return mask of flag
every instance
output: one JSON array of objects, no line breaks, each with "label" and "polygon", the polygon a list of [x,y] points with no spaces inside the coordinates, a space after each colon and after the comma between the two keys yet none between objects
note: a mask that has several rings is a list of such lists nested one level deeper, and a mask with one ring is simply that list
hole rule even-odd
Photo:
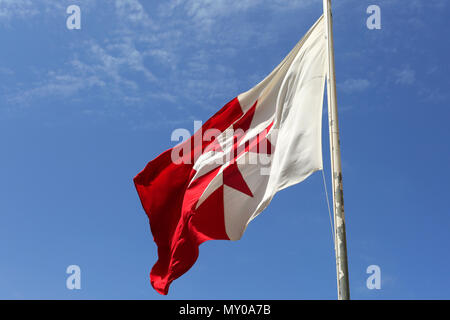
[{"label": "flag", "polygon": [[198,257],[200,244],[208,240],[237,240],[241,238],[248,224],[268,206],[276,192],[300,182],[322,167],[321,124],[327,60],[324,17],[321,17],[279,65],[260,83],[248,91],[239,95],[228,103],[213,116],[189,139],[166,151],[152,161],[133,179],[143,207],[149,219],[151,231],[158,248],[158,259],[150,273],[150,281],[155,290],[162,294],[167,294],[171,283],[190,269]]}]

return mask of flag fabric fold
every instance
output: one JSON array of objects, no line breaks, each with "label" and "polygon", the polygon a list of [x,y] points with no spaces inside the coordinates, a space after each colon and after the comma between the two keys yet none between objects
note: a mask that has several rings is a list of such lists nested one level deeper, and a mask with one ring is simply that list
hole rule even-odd
[{"label": "flag fabric fold", "polygon": [[144,209],[149,219],[151,231],[158,248],[158,260],[150,272],[151,285],[161,294],[167,294],[171,282],[190,269],[198,257],[200,244],[208,240],[237,240],[241,238],[249,222],[264,210],[278,191],[302,181],[315,171],[322,169],[321,120],[327,60],[324,18],[321,17],[279,65],[260,83],[250,90],[237,96],[212,117],[189,139],[166,151],[149,163],[133,180]]}]

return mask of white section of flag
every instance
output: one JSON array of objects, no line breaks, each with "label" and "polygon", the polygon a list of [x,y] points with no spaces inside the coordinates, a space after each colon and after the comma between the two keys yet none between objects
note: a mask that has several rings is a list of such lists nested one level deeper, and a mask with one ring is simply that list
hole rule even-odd
[{"label": "white section of flag", "polygon": [[[321,131],[325,79],[327,70],[327,58],[324,17],[321,17],[280,64],[265,79],[252,89],[237,97],[245,114],[257,101],[255,113],[244,141],[257,135],[273,122],[267,137],[275,148],[270,158],[270,163],[263,168],[260,164],[248,164],[245,160],[238,164],[238,168],[254,196],[252,197],[224,184],[224,208],[226,232],[230,240],[237,240],[241,238],[249,222],[264,210],[278,191],[304,180],[315,171],[322,169],[322,154]],[[223,178],[221,170],[205,190],[199,201],[199,206],[212,192],[223,185]],[[198,172],[207,172],[213,157],[212,153],[202,155],[193,166]],[[234,142],[226,140],[225,131],[219,139],[224,150]],[[240,157],[249,157],[249,153],[245,153]],[[262,174],[262,170],[266,170],[266,174]],[[228,165],[224,163],[222,169]]]}]

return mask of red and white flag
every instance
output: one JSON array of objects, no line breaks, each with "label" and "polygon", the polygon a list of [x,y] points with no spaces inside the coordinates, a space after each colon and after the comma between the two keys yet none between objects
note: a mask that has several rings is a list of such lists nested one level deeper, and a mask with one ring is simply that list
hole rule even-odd
[{"label": "red and white flag", "polygon": [[190,139],[163,153],[151,162],[133,179],[144,209],[149,218],[151,230],[158,248],[158,260],[151,270],[150,277],[152,286],[161,294],[167,294],[171,282],[189,270],[197,259],[201,242],[214,239],[237,240],[241,238],[249,222],[265,209],[278,191],[304,180],[315,171],[322,169],[321,123],[327,59],[324,18],[321,17],[280,64],[258,85],[233,99],[203,125]]}]

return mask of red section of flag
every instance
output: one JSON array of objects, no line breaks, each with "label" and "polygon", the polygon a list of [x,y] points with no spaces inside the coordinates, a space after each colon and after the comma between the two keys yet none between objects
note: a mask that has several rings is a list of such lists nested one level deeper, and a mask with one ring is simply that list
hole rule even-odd
[{"label": "red section of flag", "polygon": [[224,169],[223,174],[223,184],[235,189],[251,197],[253,197],[253,195],[251,191],[241,173],[236,162],[233,162],[230,164]]},{"label": "red section of flag", "polygon": [[[189,270],[195,262],[198,256],[198,246],[205,241],[215,239],[228,239],[225,229],[223,209],[223,186],[216,190],[195,210],[196,204],[202,192],[211,179],[215,176],[214,172],[204,175],[189,185],[194,174],[193,164],[211,142],[202,140],[202,133],[209,129],[216,129],[222,132],[230,126],[243,115],[241,107],[236,97],[226,105],[203,125],[202,129],[197,132],[188,140],[182,144],[191,144],[190,154],[184,154],[182,158],[192,160],[187,163],[176,164],[172,160],[172,148],[166,151],[149,163],[134,179],[135,186],[140,198],[143,207],[149,219],[151,231],[158,248],[158,260],[151,270],[150,281],[155,290],[162,294],[167,294],[171,282]],[[201,144],[193,143],[201,140]]]}]

